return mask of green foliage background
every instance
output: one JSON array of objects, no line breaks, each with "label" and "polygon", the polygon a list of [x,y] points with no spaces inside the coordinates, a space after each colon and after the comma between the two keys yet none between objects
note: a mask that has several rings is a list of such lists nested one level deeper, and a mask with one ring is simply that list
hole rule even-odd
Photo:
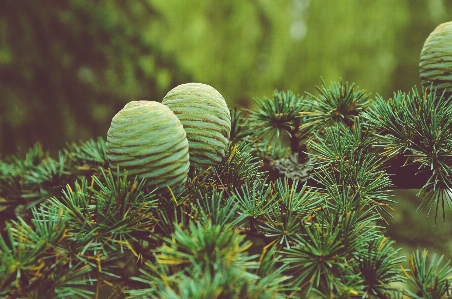
[{"label": "green foliage background", "polygon": [[2,0],[0,6],[0,150],[2,156],[16,152],[19,147],[24,150],[37,141],[53,152],[61,148],[68,142],[105,136],[112,116],[131,100],[147,99],[160,101],[171,88],[181,83],[193,81],[212,85],[223,94],[231,108],[235,105],[248,106],[253,97],[269,96],[274,89],[289,90],[302,94],[321,84],[320,76],[327,82],[342,79],[355,83],[374,95],[391,96],[393,91],[400,90],[406,91],[419,83],[418,66],[419,54],[426,37],[439,23],[447,21],[452,11],[452,2],[443,0],[420,1],[398,0],[363,1],[359,0],[330,1],[324,0],[238,0],[218,1],[196,0],[144,0],[128,1],[110,0],[24,1]]}]

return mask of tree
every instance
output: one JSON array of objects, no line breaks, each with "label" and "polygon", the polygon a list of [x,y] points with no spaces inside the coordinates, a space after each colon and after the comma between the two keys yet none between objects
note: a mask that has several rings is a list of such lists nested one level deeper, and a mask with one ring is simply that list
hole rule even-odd
[{"label": "tree", "polygon": [[[0,163],[0,195],[3,199],[2,207],[5,229],[0,240],[0,293],[7,298],[36,297],[61,297],[90,298],[99,296],[103,290],[118,298],[300,298],[312,296],[354,298],[419,298],[420,294],[433,298],[441,298],[451,292],[450,265],[424,251],[411,253],[409,269],[399,267],[404,260],[392,240],[386,237],[384,224],[377,224],[390,215],[394,201],[391,197],[392,184],[387,166],[396,158],[415,164],[429,175],[418,194],[425,199],[421,205],[440,215],[450,198],[450,157],[452,134],[449,130],[452,98],[447,99],[432,90],[397,92],[389,101],[380,97],[371,102],[365,92],[346,82],[334,82],[319,88],[319,94],[302,97],[283,91],[275,91],[274,97],[257,100],[257,109],[231,112],[231,142],[225,145],[225,154],[221,161],[208,168],[192,165],[185,182],[171,189],[163,188],[160,182],[129,176],[127,167],[112,169],[107,159],[109,145],[101,138],[80,144],[72,144],[60,152],[57,159],[50,158],[37,145],[24,157],[12,156]],[[147,148],[133,138],[115,146],[122,146],[129,157],[132,144],[140,149],[137,159],[147,159],[143,151],[155,151],[162,146]],[[291,168],[308,168],[304,182],[293,176]],[[397,288],[393,283],[411,281],[411,288]],[[162,163],[161,172],[174,165]],[[285,144],[284,134],[290,139],[290,146]],[[275,164],[289,159],[280,167]]]}]

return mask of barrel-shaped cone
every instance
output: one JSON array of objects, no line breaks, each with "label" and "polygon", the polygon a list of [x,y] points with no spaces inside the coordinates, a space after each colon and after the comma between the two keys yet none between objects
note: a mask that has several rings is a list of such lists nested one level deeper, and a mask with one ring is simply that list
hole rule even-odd
[{"label": "barrel-shaped cone", "polygon": [[420,59],[420,76],[423,86],[428,88],[432,85],[437,91],[441,93],[445,91],[447,96],[452,94],[452,22],[448,22],[439,25],[429,36],[426,40],[422,49]]},{"label": "barrel-shaped cone", "polygon": [[114,116],[107,134],[106,151],[111,168],[127,169],[129,176],[137,176],[146,179],[149,186],[178,188],[186,181],[189,169],[189,157],[188,142],[183,126],[175,114],[166,106],[158,102],[150,101],[131,101],[125,107]]},{"label": "barrel-shaped cone", "polygon": [[177,116],[180,120],[186,132],[189,144],[190,158],[190,165],[196,168],[205,169],[218,163],[223,159],[229,139],[231,127],[231,119],[229,110],[225,101],[221,94],[214,88],[208,85],[200,83],[189,83],[180,85],[169,91],[162,101],[162,103],[168,106]]}]

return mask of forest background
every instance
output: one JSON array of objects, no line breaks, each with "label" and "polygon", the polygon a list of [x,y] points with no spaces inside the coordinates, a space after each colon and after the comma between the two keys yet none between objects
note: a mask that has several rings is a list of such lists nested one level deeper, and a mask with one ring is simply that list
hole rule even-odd
[{"label": "forest background", "polygon": [[[215,87],[224,97],[230,107],[251,107],[253,98],[270,97],[273,90],[291,90],[296,94],[315,93],[323,78],[328,83],[341,80],[355,83],[374,97],[379,94],[386,98],[391,97],[396,90],[407,91],[420,84],[418,65],[420,53],[425,39],[441,23],[452,20],[452,0],[342,0],[338,1],[318,0],[123,0],[68,0],[62,1],[0,0],[0,158],[25,150],[37,142],[54,154],[68,143],[106,135],[112,117],[129,101],[138,100],[160,101],[171,88],[185,82],[201,82]],[[445,221],[435,225],[433,219],[415,212],[419,202],[414,190],[396,190],[394,218],[389,220],[388,232],[407,253],[416,248],[426,248],[452,258],[451,211]]]}]

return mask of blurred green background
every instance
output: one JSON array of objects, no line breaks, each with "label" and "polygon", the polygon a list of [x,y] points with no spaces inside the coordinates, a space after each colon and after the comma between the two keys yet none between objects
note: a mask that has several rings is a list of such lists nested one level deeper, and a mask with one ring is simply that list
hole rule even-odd
[{"label": "blurred green background", "polygon": [[[397,90],[408,91],[420,82],[418,69],[419,57],[425,39],[441,23],[452,20],[452,0],[339,0],[209,0],[66,0],[62,1],[0,0],[0,158],[26,149],[38,141],[53,154],[67,143],[106,135],[112,117],[128,102],[134,100],[161,100],[170,89],[182,83],[199,82],[210,84],[223,94],[229,106],[250,107],[252,98],[270,96],[274,89],[291,90],[300,95],[306,91],[315,93],[315,86],[321,84],[321,76],[326,82],[343,80],[353,82],[373,95],[391,96]],[[396,209],[387,234],[394,237],[407,255],[413,249],[426,247],[451,257],[451,221],[434,223],[433,217],[418,216],[414,211],[420,202],[413,190],[400,190],[395,193]]]},{"label": "blurred green background", "polygon": [[339,1],[317,0],[136,0],[132,1],[112,0],[17,1],[11,0],[0,0],[0,156],[8,155],[27,148],[39,140],[47,150],[54,152],[64,147],[67,142],[105,136],[112,117],[128,102],[134,100],[149,100],[160,101],[169,90],[179,84],[189,82],[199,82],[210,84],[222,93],[230,106],[249,106],[252,98],[270,96],[274,89],[291,90],[298,94],[315,91],[315,86],[321,84],[321,76],[326,82],[343,80],[353,82],[373,95],[378,93],[388,98],[396,90],[407,91],[420,83],[418,72],[419,55],[425,40],[431,31],[452,15],[452,1],[440,0],[343,0]]}]

